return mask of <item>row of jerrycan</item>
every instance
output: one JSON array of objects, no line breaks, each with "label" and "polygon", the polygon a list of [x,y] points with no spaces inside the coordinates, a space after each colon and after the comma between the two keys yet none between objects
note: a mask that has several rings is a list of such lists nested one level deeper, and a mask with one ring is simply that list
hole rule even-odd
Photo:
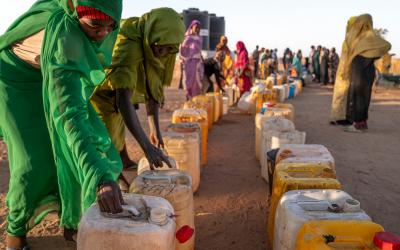
[{"label": "row of jerrycan", "polygon": [[[270,185],[271,199],[268,220],[268,240],[273,249],[279,250],[302,249],[378,249],[374,241],[388,244],[385,239],[389,235],[381,234],[375,235],[384,230],[381,226],[372,222],[370,217],[360,208],[360,203],[345,192],[340,190],[342,184],[336,179],[334,159],[327,148],[321,145],[310,145],[288,144],[267,153],[267,172],[268,178],[266,178]],[[348,227],[356,229],[351,231]]]},{"label": "row of jerrycan", "polygon": [[[327,148],[321,145],[305,145],[305,133],[296,131],[293,123],[294,111],[293,106],[286,104],[286,107],[275,107],[269,110],[265,108],[264,113],[258,113],[255,118],[256,136],[255,146],[256,156],[260,161],[262,169],[262,176],[269,183],[271,195],[268,222],[268,242],[273,249],[383,249],[375,246],[395,246],[398,239],[388,233],[382,233],[383,229],[380,225],[372,222],[370,217],[360,208],[360,203],[345,192],[340,190],[341,186],[340,182],[336,179],[334,159]],[[296,96],[303,86],[300,81],[292,83],[298,90],[291,95]],[[355,228],[352,230],[346,227]]]},{"label": "row of jerrycan", "polygon": [[175,110],[172,117],[172,123],[163,134],[165,152],[169,157],[173,170],[165,165],[156,171],[151,170],[147,159],[143,158],[139,161],[138,174],[131,186],[129,194],[124,194],[124,199],[127,204],[123,206],[124,211],[116,215],[102,214],[96,204],[89,208],[82,218],[79,229],[77,249],[112,249],[166,249],[189,250],[194,249],[195,241],[195,235],[193,193],[197,191],[200,184],[200,166],[206,164],[208,130],[212,127],[212,123],[218,121],[227,110],[229,103],[229,97],[224,97],[219,93],[211,93],[206,95],[196,97],[190,102],[185,103],[183,109]]},{"label": "row of jerrycan", "polygon": [[400,247],[400,239],[388,233],[383,233],[384,229],[379,225],[372,222],[370,217],[361,209],[360,203],[344,191],[340,190],[341,186],[336,177],[334,160],[327,148],[321,145],[286,145],[281,148],[268,152],[268,172],[271,192],[270,207],[268,219],[268,240],[273,249],[279,250],[302,249],[394,249],[395,246]]}]

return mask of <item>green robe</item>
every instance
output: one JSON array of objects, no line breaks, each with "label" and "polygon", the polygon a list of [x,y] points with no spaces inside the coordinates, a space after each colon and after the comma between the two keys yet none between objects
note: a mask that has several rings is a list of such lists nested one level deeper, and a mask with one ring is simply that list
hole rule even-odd
[{"label": "green robe", "polygon": [[[76,12],[66,10],[54,13],[47,24],[43,46],[41,60],[43,79],[43,101],[47,125],[49,130],[56,162],[62,208],[60,224],[66,228],[77,229],[82,214],[96,199],[96,192],[99,185],[104,182],[115,181],[122,169],[122,164],[118,152],[112,144],[106,128],[91,105],[89,100],[96,86],[102,83],[105,77],[105,73],[103,69],[111,63],[112,50],[118,33],[118,29],[114,30],[101,42],[92,42],[80,28]],[[122,0],[73,0],[74,6],[83,5],[93,7],[112,17],[119,25],[122,9]]]},{"label": "green robe", "polygon": [[[132,90],[133,94],[132,103],[138,103],[143,102],[151,96],[159,103],[162,103],[164,99],[164,87],[170,85],[172,78],[176,55],[179,49],[179,45],[183,40],[185,29],[182,21],[180,15],[170,8],[156,8],[140,17],[132,17],[121,22],[121,27],[113,53],[112,65],[106,69],[107,77],[103,84],[98,88],[92,98],[92,103],[106,125],[108,129],[114,144],[119,151],[123,149],[125,142],[125,126],[121,115],[116,106],[115,90],[119,88],[126,88]],[[171,45],[175,48],[170,54],[161,58],[154,57],[151,47],[152,44],[163,45]]]},{"label": "green robe", "polygon": [[42,100],[42,76],[40,71],[16,56],[11,50],[11,46],[16,42],[32,35],[43,29],[52,13],[60,8],[57,1],[47,0],[39,0],[30,9],[14,22],[0,39],[0,129],[8,148],[10,174],[9,187],[6,200],[6,204],[9,209],[7,219],[7,233],[14,236],[23,236],[49,212],[59,210],[59,202],[56,172],[49,135],[44,116]]}]

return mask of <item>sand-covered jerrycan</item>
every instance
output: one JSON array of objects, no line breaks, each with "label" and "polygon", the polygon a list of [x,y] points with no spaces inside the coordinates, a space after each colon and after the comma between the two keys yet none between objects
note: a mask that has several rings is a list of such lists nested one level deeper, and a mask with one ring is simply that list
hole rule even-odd
[{"label": "sand-covered jerrycan", "polygon": [[238,102],[237,106],[239,110],[245,113],[250,113],[255,109],[255,105],[256,105],[254,98],[253,100],[253,95],[249,92],[245,92],[240,98]]},{"label": "sand-covered jerrycan", "polygon": [[294,80],[293,84],[294,83],[296,87],[295,97],[296,96],[300,93],[301,93],[303,88],[302,82],[299,78],[299,80]]},{"label": "sand-covered jerrycan", "polygon": [[268,130],[264,130],[263,134],[262,135],[260,157],[260,163],[262,168],[266,166],[267,164],[267,160],[265,156],[265,153],[270,150],[278,148],[282,145],[291,144],[305,144],[306,138],[306,133],[295,130],[293,131],[284,131]]},{"label": "sand-covered jerrycan", "polygon": [[[213,112],[208,109],[212,108],[207,102],[196,100],[198,101],[193,101],[193,100],[191,101],[186,101],[183,106],[183,109],[192,109],[203,110],[207,112],[207,122],[209,119],[213,119],[212,114],[213,116]],[[210,123],[208,123],[208,129],[210,130],[212,127],[212,121],[210,125]],[[208,101],[207,99],[204,101]]]},{"label": "sand-covered jerrycan", "polygon": [[341,184],[336,178],[335,172],[328,165],[320,165],[298,164],[295,166],[292,165],[288,166],[281,163],[276,166],[276,168],[274,172],[273,185],[270,202],[268,221],[268,239],[271,245],[273,241],[276,208],[283,194],[291,190],[310,189],[341,189]]},{"label": "sand-covered jerrycan", "polygon": [[181,133],[171,132],[167,132],[163,134],[163,138],[165,145],[165,149],[171,157],[175,159],[180,170],[183,170],[190,174],[192,181],[192,188],[193,192],[196,192],[199,186],[200,182],[200,166],[199,143],[199,139],[197,134],[190,135]]},{"label": "sand-covered jerrycan", "polygon": [[293,122],[281,116],[270,116],[271,113],[263,114],[258,113],[260,114],[256,114],[255,119],[255,152],[256,158],[260,160],[261,152],[261,143],[262,141],[263,131],[272,130],[285,132],[286,131],[294,131],[295,129]]},{"label": "sand-covered jerrycan", "polygon": [[370,250],[387,249],[397,249],[393,247],[383,248],[377,246],[374,242],[376,235],[384,231],[383,227],[370,221],[346,220],[328,220],[322,221],[319,220],[315,221],[311,221],[304,224],[300,229],[297,236],[295,250],[324,250],[347,249],[355,250],[356,249]]},{"label": "sand-covered jerrycan", "polygon": [[111,250],[132,249],[151,250],[155,249],[170,250],[175,250],[175,236],[176,224],[173,218],[174,214],[174,210],[169,202],[162,198],[158,197],[134,194],[124,194],[123,198],[127,205],[123,205],[123,212],[118,214],[106,214],[101,212],[97,203],[93,204],[85,213],[82,217],[79,225],[77,245],[77,250]]},{"label": "sand-covered jerrycan", "polygon": [[335,162],[333,157],[329,150],[325,146],[316,144],[306,144],[302,145],[294,144],[286,145],[281,146],[279,150],[277,155],[275,164],[281,163],[301,163],[320,164],[330,165],[332,169],[335,169]]},{"label": "sand-covered jerrycan", "polygon": [[224,88],[226,95],[228,98],[228,106],[233,106],[235,103],[235,92],[234,88],[233,88],[229,86],[228,86]]},{"label": "sand-covered jerrycan", "polygon": [[296,243],[296,238],[301,227],[309,221],[342,220],[371,221],[371,219],[361,208],[360,203],[345,192],[340,190],[321,190],[317,189],[315,190],[295,190],[286,192],[282,197],[277,208],[275,216],[274,241],[274,250],[288,250],[295,249]]},{"label": "sand-covered jerrycan", "polygon": [[173,124],[186,122],[196,122],[200,124],[201,132],[201,161],[202,165],[205,165],[207,161],[207,151],[208,133],[208,129],[207,112],[203,111],[204,110],[190,109],[181,109],[179,110],[175,110],[172,117],[172,122]]},{"label": "sand-covered jerrycan", "polygon": [[223,107],[222,100],[222,96],[220,96],[220,93],[214,92],[212,93],[207,93],[206,96],[210,98],[214,98],[214,123],[218,121],[222,115],[222,105]]},{"label": "sand-covered jerrycan", "polygon": [[[197,102],[199,105],[200,103],[204,110],[204,107],[207,107],[206,111],[207,113],[208,128],[209,130],[212,128],[214,117],[214,100],[209,99],[209,98],[204,95],[194,96],[191,102],[195,103],[196,106]],[[187,102],[187,105],[184,105],[183,109],[198,109],[198,108],[189,102]]]},{"label": "sand-covered jerrycan", "polygon": [[206,155],[203,155],[202,152],[202,139],[201,141],[202,136],[201,131],[200,124],[196,122],[183,122],[185,123],[180,123],[172,124],[168,125],[166,129],[167,132],[172,132],[188,134],[190,135],[190,134],[194,133],[198,134],[198,135],[200,139],[200,160],[202,165],[206,164]]},{"label": "sand-covered jerrycan", "polygon": [[278,97],[278,102],[283,103],[285,101],[286,97],[286,89],[284,85],[279,85],[281,86],[273,86],[273,89],[275,89],[277,93]]},{"label": "sand-covered jerrycan", "polygon": [[[146,157],[142,157],[139,161],[138,163],[138,167],[137,174],[139,175],[144,172],[147,171],[151,170],[150,165]],[[163,161],[163,166],[160,168],[155,168],[155,170],[164,171],[164,170],[179,169],[178,165],[174,158],[169,156],[168,155],[168,159],[170,163],[172,168],[171,168],[164,162]]]},{"label": "sand-covered jerrycan", "polygon": [[256,107],[255,112],[256,114],[261,112],[262,107],[263,109],[263,104],[267,102],[269,105],[273,106],[277,103],[278,103],[279,95],[278,91],[274,89],[270,90],[264,90],[263,92],[255,93],[254,92],[256,103]]},{"label": "sand-covered jerrycan", "polygon": [[293,105],[289,103],[277,103],[271,108],[285,109],[289,109],[291,111],[291,115],[289,119],[289,120],[294,121],[295,113],[295,109]]},{"label": "sand-covered jerrycan", "polygon": [[[132,184],[131,183],[130,192],[133,193],[147,195],[161,197],[169,201],[175,211],[174,216],[175,214],[176,229],[177,231],[184,226],[188,225],[191,229],[195,229],[194,218],[194,214],[193,193],[191,187],[192,181],[190,175],[184,171],[180,170],[167,170],[165,171],[146,171],[136,177]],[[176,239],[175,246],[177,250],[190,250],[194,249],[195,243],[195,237],[193,234],[186,242],[182,243]]]},{"label": "sand-covered jerrycan", "polygon": [[223,96],[223,115],[227,115],[229,110],[229,98],[227,96]]},{"label": "sand-covered jerrycan", "polygon": [[277,105],[270,107],[265,108],[264,115],[269,117],[276,116],[283,116],[283,117],[292,121],[293,121],[294,117],[293,111],[295,110],[291,108],[283,108],[283,106],[279,107],[274,107]]}]

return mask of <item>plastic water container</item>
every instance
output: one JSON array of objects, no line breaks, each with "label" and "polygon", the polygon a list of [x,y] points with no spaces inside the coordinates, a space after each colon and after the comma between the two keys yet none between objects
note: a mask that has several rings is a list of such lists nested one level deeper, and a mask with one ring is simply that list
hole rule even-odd
[{"label": "plastic water container", "polygon": [[289,103],[276,103],[273,107],[273,108],[288,109],[291,111],[291,115],[289,120],[294,121],[295,113],[295,109],[293,105]]},{"label": "plastic water container", "polygon": [[292,99],[296,96],[295,92],[296,94],[296,85],[292,83],[290,83],[289,86],[289,94],[288,99]]},{"label": "plastic water container", "polygon": [[284,81],[284,79],[282,75],[280,74],[278,74],[276,75],[277,85],[283,85]]},{"label": "plastic water container", "polygon": [[304,80],[306,85],[313,83],[312,82],[312,76],[309,74],[305,74],[304,76],[303,74],[303,78]]},{"label": "plastic water container", "polygon": [[235,94],[234,89],[231,87],[229,86],[224,88],[226,95],[228,98],[228,106],[233,106],[235,103],[235,96],[234,96]]},{"label": "plastic water container", "polygon": [[181,133],[171,132],[167,132],[163,134],[163,138],[165,145],[165,149],[171,157],[175,159],[177,163],[178,169],[183,170],[189,173],[192,179],[192,188],[193,192],[196,192],[199,186],[200,182],[200,166],[199,143],[199,139],[197,134],[189,135]]},{"label": "plastic water container", "polygon": [[205,154],[204,156],[202,153],[202,139],[201,141],[202,136],[201,131],[200,124],[196,122],[183,122],[185,123],[180,123],[172,124],[168,125],[166,129],[167,132],[175,132],[179,133],[190,134],[194,133],[198,134],[198,135],[200,139],[200,160],[202,165],[206,164]]},{"label": "plastic water container", "polygon": [[206,96],[210,98],[214,98],[214,123],[217,122],[220,118],[222,114],[221,105],[222,107],[221,101],[218,95],[214,92],[215,93],[207,93]]},{"label": "plastic water container", "polygon": [[205,165],[207,161],[207,149],[208,133],[208,129],[207,112],[203,111],[204,110],[190,109],[182,109],[178,110],[175,110],[172,117],[172,122],[173,124],[185,122],[196,122],[200,124],[201,132],[201,161],[202,165]]},{"label": "plastic water container", "polygon": [[269,130],[265,130],[263,133],[263,137],[261,143],[260,159],[260,163],[263,170],[267,165],[267,158],[266,160],[265,153],[270,150],[278,148],[282,145],[291,144],[305,144],[306,134],[307,133],[294,130],[295,131],[283,131]]},{"label": "plastic water container", "polygon": [[[151,170],[150,165],[146,157],[142,157],[139,161],[138,163],[138,167],[137,174],[139,175],[144,172],[146,171],[150,171]],[[171,163],[172,168],[171,168],[164,162],[163,161],[163,166],[160,168],[156,168],[156,170],[160,171],[164,171],[174,169],[179,169],[178,165],[174,158],[169,156],[168,158],[170,163]]]},{"label": "plastic water container", "polygon": [[[186,225],[193,229],[195,228],[194,219],[194,212],[193,195],[191,187],[191,178],[189,174],[180,170],[167,170],[165,171],[147,171],[137,176],[131,185],[130,192],[133,193],[161,197],[170,202],[175,212],[176,231],[177,230]],[[177,239],[175,243],[176,250],[190,250],[194,249],[195,243],[195,237],[194,235],[187,241],[181,244]]]},{"label": "plastic water container", "polygon": [[[255,115],[255,154],[257,159],[260,159],[261,149],[261,142],[264,128],[267,130],[288,131],[293,131],[295,130],[293,122],[280,116],[274,116],[270,117],[271,113],[261,114],[260,113]],[[264,125],[268,120],[268,123],[264,126]]]},{"label": "plastic water container", "polygon": [[271,195],[268,219],[268,239],[271,245],[273,244],[273,240],[275,224],[275,214],[279,201],[283,195],[285,193],[292,190],[309,189],[341,189],[341,184],[336,178],[335,172],[328,165],[318,165],[300,164],[287,166],[287,165],[281,163],[276,166],[274,174],[273,187]]},{"label": "plastic water container", "polygon": [[277,91],[278,95],[278,102],[282,103],[283,102],[284,102],[286,98],[285,88],[286,87],[282,85],[280,86],[274,86],[273,89],[275,89]]},{"label": "plastic water container", "polygon": [[296,90],[295,94],[296,96],[300,93],[302,92],[302,85],[303,87],[302,82],[299,78],[299,80],[294,80],[294,82],[293,82],[296,86]]},{"label": "plastic water container", "polygon": [[193,97],[192,101],[194,102],[201,103],[204,105],[207,105],[207,113],[208,129],[210,130],[212,127],[214,119],[214,99],[211,99],[207,97],[204,95],[201,95]]},{"label": "plastic water container", "polygon": [[277,90],[273,89],[269,90],[264,90],[263,92],[255,93],[253,95],[256,103],[255,114],[260,113],[264,103],[266,103],[266,102],[272,105],[275,105],[278,101],[279,97],[278,94],[279,94]]},{"label": "plastic water container", "polygon": [[292,121],[293,121],[294,116],[293,111],[293,109],[289,108],[280,108],[273,106],[274,107],[269,107],[265,109],[264,115],[271,117],[274,116],[281,116]]},{"label": "plastic water container", "polygon": [[[183,106],[183,109],[192,109],[203,110],[207,112],[207,121],[212,118],[213,113],[211,112],[210,111],[210,105],[208,105],[207,101],[208,101],[207,99],[199,101],[201,100],[197,99],[196,101],[192,100],[190,101],[186,101]],[[211,124],[208,122],[208,129],[210,130],[212,127],[212,121]]]},{"label": "plastic water container", "polygon": [[316,221],[311,221],[306,223],[301,227],[297,236],[295,249],[300,250],[318,250],[347,249],[360,249],[367,250],[390,249],[397,249],[392,247],[384,248],[376,247],[373,240],[375,235],[384,231],[383,227],[375,223],[368,221],[346,220],[328,220],[322,221],[318,220]]},{"label": "plastic water container", "polygon": [[229,98],[225,96],[223,98],[223,115],[227,115],[228,114],[229,106]]},{"label": "plastic water container", "polygon": [[[278,152],[276,159],[276,164],[281,163],[301,163],[322,164],[329,165],[333,169],[335,169],[335,162],[333,156],[325,146],[316,144],[305,144],[303,145],[292,144],[286,145],[281,146]],[[290,151],[291,155],[290,157],[283,157],[283,152],[287,152]]]},{"label": "plastic water container", "polygon": [[312,221],[335,220],[346,220],[369,221],[372,219],[360,208],[360,203],[345,192],[340,190],[294,190],[285,193],[282,197],[277,208],[275,218],[274,241],[274,250],[288,250],[295,249],[297,236],[300,228],[306,223]]},{"label": "plastic water container", "polygon": [[241,96],[240,90],[238,86],[236,85],[234,85],[234,90],[235,96],[234,94],[235,98],[235,102],[236,104],[239,100]]},{"label": "plastic water container", "polygon": [[288,84],[284,84],[281,86],[284,86],[285,90],[285,95],[286,95],[285,99],[289,99],[290,89],[290,85]]},{"label": "plastic water container", "polygon": [[127,194],[123,197],[127,205],[123,206],[124,212],[116,215],[101,213],[97,203],[93,204],[85,213],[82,217],[79,225],[77,245],[77,250],[109,250],[132,249],[151,250],[155,249],[170,250],[175,249],[175,221],[170,217],[175,213],[170,203],[165,199],[158,197],[134,194]]},{"label": "plastic water container", "polygon": [[255,99],[254,101],[250,92],[245,92],[240,98],[237,106],[239,110],[246,113],[250,113],[251,111],[251,110],[255,109]]}]

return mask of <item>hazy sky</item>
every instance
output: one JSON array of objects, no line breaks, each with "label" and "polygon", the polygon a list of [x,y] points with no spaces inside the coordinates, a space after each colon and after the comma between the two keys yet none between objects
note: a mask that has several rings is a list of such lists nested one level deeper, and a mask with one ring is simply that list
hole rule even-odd
[{"label": "hazy sky", "polygon": [[[244,41],[249,51],[253,51],[256,43],[263,47],[278,48],[280,56],[286,46],[293,50],[302,49],[305,54],[309,53],[310,44],[319,44],[329,47],[336,46],[339,50],[344,37],[346,22],[350,16],[369,13],[373,16],[375,28],[386,28],[389,32],[386,37],[392,44],[392,52],[400,56],[400,0],[337,0],[333,1],[323,0],[248,0],[244,1],[210,0],[148,0],[142,1],[124,0],[124,6],[123,17],[138,16],[156,7],[171,7],[179,12],[190,7],[196,7],[225,17],[226,23],[226,34],[229,40],[230,47],[234,49],[234,44],[239,40]],[[9,1],[1,0],[5,2],[0,10],[0,33],[4,32],[7,27],[35,1],[33,0],[21,0]]]}]

